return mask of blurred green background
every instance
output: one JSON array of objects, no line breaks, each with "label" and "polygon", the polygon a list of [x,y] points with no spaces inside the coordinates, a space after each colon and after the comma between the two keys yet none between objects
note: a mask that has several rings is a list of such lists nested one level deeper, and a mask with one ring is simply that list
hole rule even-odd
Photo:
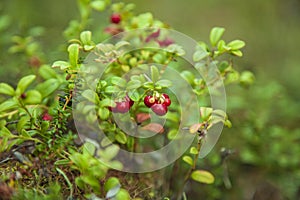
[{"label": "blurred green background", "polygon": [[[230,118],[233,122],[233,128],[224,130],[218,144],[205,160],[199,162],[200,166],[211,170],[216,176],[216,184],[208,186],[190,183],[188,195],[191,199],[251,199],[300,199],[300,103],[299,81],[300,69],[300,0],[254,0],[250,1],[232,0],[213,0],[207,1],[191,0],[187,1],[177,0],[126,0],[136,4],[136,12],[152,12],[155,17],[167,23],[176,30],[186,34],[195,39],[207,42],[210,29],[215,26],[226,27],[224,38],[228,41],[238,38],[246,42],[243,58],[237,58],[234,62],[237,69],[254,71],[256,78],[256,82],[252,87],[245,89],[238,86],[227,86],[228,110]],[[50,1],[36,0],[0,0],[0,81],[14,84],[19,77],[32,71],[28,64],[26,59],[14,54],[9,54],[8,50],[13,43],[11,39],[13,35],[27,36],[34,32],[41,43],[41,55],[44,62],[49,63],[67,57],[60,50],[66,41],[62,34],[71,19],[79,18],[75,0],[54,0]],[[108,13],[94,15],[93,28],[101,32],[108,21]],[[220,154],[222,147],[233,152],[222,162]],[[29,29],[37,26],[45,27],[44,31],[41,35],[38,29]]]}]

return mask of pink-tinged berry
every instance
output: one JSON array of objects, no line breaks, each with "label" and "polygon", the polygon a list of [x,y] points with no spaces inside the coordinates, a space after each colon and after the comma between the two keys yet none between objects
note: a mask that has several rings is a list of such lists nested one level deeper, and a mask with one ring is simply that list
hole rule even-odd
[{"label": "pink-tinged berry", "polygon": [[166,107],[164,104],[154,104],[151,108],[154,113],[160,116],[161,116],[165,115],[168,111],[167,105]]},{"label": "pink-tinged berry", "polygon": [[111,15],[111,22],[115,24],[119,24],[121,21],[121,15],[117,13],[115,13]]},{"label": "pink-tinged berry", "polygon": [[130,105],[128,101],[123,101],[121,102],[117,102],[116,108],[119,113],[125,113],[129,111],[130,107]]}]

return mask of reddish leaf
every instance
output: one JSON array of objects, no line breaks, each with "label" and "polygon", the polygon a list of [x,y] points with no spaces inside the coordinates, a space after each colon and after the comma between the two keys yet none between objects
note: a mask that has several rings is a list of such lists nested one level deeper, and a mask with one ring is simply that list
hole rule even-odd
[{"label": "reddish leaf", "polygon": [[153,131],[151,132],[159,133],[163,133],[164,131],[164,129],[162,125],[157,123],[152,123],[148,124],[141,128],[144,130]]},{"label": "reddish leaf", "polygon": [[136,115],[136,119],[138,123],[141,123],[149,119],[150,119],[151,115],[148,113],[139,113]]}]

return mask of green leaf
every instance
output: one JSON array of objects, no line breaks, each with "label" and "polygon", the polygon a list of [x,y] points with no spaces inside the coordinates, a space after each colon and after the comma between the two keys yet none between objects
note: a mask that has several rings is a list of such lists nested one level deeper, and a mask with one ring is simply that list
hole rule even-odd
[{"label": "green leaf", "polygon": [[226,50],[226,44],[224,40],[220,40],[217,45],[218,49],[219,52],[221,53],[225,52],[223,51]]},{"label": "green leaf", "polygon": [[51,67],[54,68],[60,68],[62,70],[69,69],[67,68],[71,67],[70,63],[65,61],[55,61],[52,65]]},{"label": "green leaf", "polygon": [[196,147],[191,147],[190,149],[190,153],[194,155],[197,155],[198,153],[198,151]]},{"label": "green leaf", "polygon": [[[112,160],[118,153],[120,149],[121,148],[117,145],[110,145],[112,146],[108,146],[101,155],[101,156],[107,160]],[[123,135],[122,137],[124,137]]]},{"label": "green leaf", "polygon": [[98,113],[98,114],[100,118],[100,119],[104,120],[108,119],[110,112],[107,108],[103,107],[101,108],[99,108]]},{"label": "green leaf", "polygon": [[137,24],[138,29],[139,28],[143,28],[150,27],[152,25],[153,21],[153,15],[149,12],[141,14],[134,18],[133,19],[133,23]]},{"label": "green leaf", "polygon": [[110,106],[114,107],[116,105],[114,101],[108,98],[104,98],[106,99],[101,100],[99,106],[102,107],[106,107]]},{"label": "green leaf", "polygon": [[[121,185],[119,184],[117,185],[116,185],[112,188],[106,193],[106,199],[110,199],[115,196],[116,196],[116,194],[120,191]],[[123,200],[124,200],[123,196],[122,199]]]},{"label": "green leaf", "polygon": [[172,82],[168,80],[164,79],[158,81],[157,80],[156,85],[163,87],[168,87],[172,86]]},{"label": "green leaf", "polygon": [[197,62],[203,59],[208,56],[208,53],[205,51],[196,51],[193,56],[193,60],[196,62]]},{"label": "green leaf", "polygon": [[120,77],[116,76],[115,76],[111,78],[111,83],[114,85],[116,85],[120,87],[125,87],[127,83],[126,80]]},{"label": "green leaf", "polygon": [[106,2],[103,0],[95,0],[97,1],[92,1],[90,4],[92,8],[98,11],[102,11],[105,10],[106,6]]},{"label": "green leaf", "polygon": [[242,57],[243,55],[242,51],[238,50],[235,50],[231,51],[232,54],[239,57]]},{"label": "green leaf", "polygon": [[79,44],[72,44],[68,46],[69,58],[70,63],[72,68],[76,68],[78,66],[79,50]]},{"label": "green leaf", "polygon": [[114,86],[107,86],[105,89],[105,93],[115,93],[120,91],[120,89],[118,87]]},{"label": "green leaf", "polygon": [[87,184],[91,186],[94,190],[99,191],[100,189],[100,181],[95,176],[91,175],[87,176],[81,176],[82,180]]},{"label": "green leaf", "polygon": [[27,128],[25,126],[27,123],[28,125],[30,121],[30,117],[28,116],[23,116],[25,117],[21,117],[18,122],[17,125],[17,131],[19,132],[23,131],[21,130]]},{"label": "green leaf", "polygon": [[23,77],[18,83],[16,91],[17,95],[21,95],[34,80],[35,80],[36,76],[34,75],[30,75]]},{"label": "green leaf", "polygon": [[41,94],[43,98],[44,98],[50,95],[56,91],[60,86],[61,83],[60,82],[58,79],[50,78],[52,79],[49,79],[42,83],[38,84],[36,88]]},{"label": "green leaf", "polygon": [[39,69],[39,73],[43,78],[47,80],[53,78],[57,78],[57,75],[55,71],[48,65],[42,65]]},{"label": "green leaf", "polygon": [[156,66],[152,65],[150,68],[151,72],[151,77],[153,82],[155,83],[159,78],[160,74],[158,68]]},{"label": "green leaf", "polygon": [[83,46],[85,51],[90,51],[95,48],[95,45],[85,45]]},{"label": "green leaf", "polygon": [[203,122],[204,121],[205,121],[211,116],[213,109],[209,107],[200,107],[200,116]]},{"label": "green leaf", "polygon": [[220,27],[215,27],[211,30],[210,35],[210,42],[212,46],[216,46],[216,45],[221,38],[224,33],[225,29]]},{"label": "green leaf", "polygon": [[193,84],[194,82],[195,76],[192,72],[185,70],[180,73],[180,74],[189,84]]},{"label": "green leaf", "polygon": [[218,109],[214,110],[212,112],[213,115],[216,115],[222,118],[222,119],[226,119],[227,117],[227,115],[225,111]]},{"label": "green leaf", "polygon": [[142,85],[141,81],[137,80],[132,80],[128,82],[127,85],[126,90],[130,90],[137,89],[142,86]]},{"label": "green leaf", "polygon": [[136,90],[132,90],[128,92],[128,96],[131,97],[129,98],[136,102],[137,100],[138,102],[141,97],[140,93]]},{"label": "green leaf", "polygon": [[39,104],[42,100],[42,96],[40,92],[36,90],[31,90],[27,92],[26,93],[26,98],[24,99],[24,103],[27,104]]},{"label": "green leaf", "polygon": [[9,99],[5,101],[0,104],[0,113],[11,109],[16,108],[18,104],[16,102],[14,99]]},{"label": "green leaf", "polygon": [[85,98],[91,102],[95,103],[96,105],[99,101],[99,98],[96,92],[93,91],[89,89],[84,91],[83,91],[81,95]]},{"label": "green leaf", "polygon": [[253,84],[255,80],[255,77],[253,73],[249,71],[245,71],[241,73],[240,77],[240,81],[241,85],[245,86],[249,86]]},{"label": "green leaf", "polygon": [[82,33],[81,31],[80,38],[80,39],[84,45],[90,45],[92,43],[91,36],[92,38],[92,34],[91,31],[83,31]]},{"label": "green leaf", "polygon": [[121,132],[120,132],[116,134],[115,137],[115,138],[119,143],[124,144],[127,142],[127,137],[125,133]]},{"label": "green leaf", "polygon": [[170,131],[169,130],[167,137],[168,135],[168,139],[171,140],[175,139],[177,135],[178,131],[179,130],[174,130],[174,129]]},{"label": "green leaf", "polygon": [[231,121],[227,119],[226,121],[225,119],[224,125],[228,127],[229,128],[233,127],[232,126],[232,125]]},{"label": "green leaf", "polygon": [[165,57],[162,53],[156,53],[152,58],[155,64],[156,63],[163,63],[164,62],[166,58]]},{"label": "green leaf", "polygon": [[115,200],[131,200],[132,198],[131,199],[130,195],[127,190],[126,190],[122,188],[121,190],[120,188],[120,190],[115,197]]},{"label": "green leaf", "polygon": [[70,160],[68,159],[61,159],[63,160],[58,160],[53,164],[56,165],[69,165],[70,164]]},{"label": "green leaf", "polygon": [[122,47],[126,45],[130,45],[130,43],[126,41],[119,41],[115,46],[115,47],[117,50]]},{"label": "green leaf", "polygon": [[182,160],[184,161],[191,166],[193,166],[193,162],[194,162],[192,158],[189,156],[183,156]]},{"label": "green leaf", "polygon": [[10,96],[14,96],[15,92],[13,87],[5,83],[0,83],[0,94],[5,94]]},{"label": "green leaf", "polygon": [[214,177],[210,172],[202,170],[195,170],[197,171],[193,171],[191,175],[191,178],[196,181],[201,183],[210,184],[214,183],[215,178]]},{"label": "green leaf", "polygon": [[241,40],[236,40],[232,41],[226,45],[229,47],[231,47],[232,50],[237,50],[243,48],[245,46],[245,42]]},{"label": "green leaf", "polygon": [[84,142],[83,149],[83,154],[88,155],[94,155],[94,154],[96,150],[96,148],[94,144],[90,142],[86,142],[85,144]]},{"label": "green leaf", "polygon": [[120,185],[119,179],[115,177],[111,177],[105,182],[104,187],[104,189],[106,192],[118,185]]}]

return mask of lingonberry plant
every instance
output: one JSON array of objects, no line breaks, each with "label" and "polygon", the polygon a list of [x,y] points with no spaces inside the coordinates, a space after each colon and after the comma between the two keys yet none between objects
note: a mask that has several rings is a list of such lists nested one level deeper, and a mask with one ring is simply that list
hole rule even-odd
[{"label": "lingonberry plant", "polygon": [[[0,93],[5,97],[0,106],[0,140],[1,164],[15,165],[14,170],[2,167],[1,178],[10,182],[9,186],[15,190],[14,199],[29,199],[36,194],[46,198],[45,188],[53,183],[60,183],[62,188],[60,195],[65,198],[110,199],[122,200],[133,199],[176,199],[187,198],[184,189],[187,182],[191,179],[200,183],[213,184],[215,177],[208,171],[202,170],[200,157],[202,145],[210,130],[217,125],[224,124],[230,128],[231,124],[224,110],[213,108],[208,102],[210,92],[219,92],[211,88],[218,88],[220,81],[227,84],[241,82],[245,87],[253,82],[253,75],[247,71],[241,74],[234,69],[232,58],[225,60],[221,56],[225,54],[229,56],[242,56],[241,48],[246,44],[238,39],[227,43],[222,38],[225,29],[218,27],[212,29],[210,35],[210,45],[200,41],[192,56],[196,68],[184,67],[189,64],[182,58],[190,49],[185,49],[176,42],[166,24],[153,18],[152,13],[134,14],[134,4],[116,3],[112,4],[107,0],[78,1],[81,20],[72,21],[64,33],[69,40],[67,50],[68,60],[55,61],[52,65],[40,63],[39,54],[33,51],[29,58],[31,64],[37,67],[36,74],[26,75],[14,86],[4,83],[0,83]],[[186,130],[183,134],[192,135],[194,139],[191,145],[183,144],[185,151],[184,155],[164,171],[169,176],[159,184],[152,181],[159,176],[155,173],[150,173],[144,176],[120,171],[131,171],[122,159],[115,159],[121,149],[134,153],[143,153],[156,150],[163,145],[179,139],[178,129]],[[111,12],[109,23],[103,33],[114,38],[105,42],[93,39],[92,30],[86,30],[93,10],[102,12],[107,9]],[[182,107],[187,108],[197,106],[198,119],[193,119],[182,128],[179,124],[190,119],[183,119],[182,116],[189,116]],[[196,98],[189,98],[176,93],[172,88],[183,91],[187,84]],[[96,132],[89,124],[96,125],[103,133],[104,137]],[[212,65],[216,66],[217,76],[210,77]],[[26,179],[31,180],[29,185],[36,189],[32,192],[28,192]],[[78,111],[83,117],[79,119],[87,123],[75,123]],[[178,85],[174,83],[178,78],[183,79],[186,85]],[[133,159],[126,161],[138,166],[138,161]],[[171,70],[175,70],[178,76],[174,78]],[[136,138],[142,134],[147,134],[146,138]],[[153,163],[144,163],[140,166],[153,165]],[[158,133],[153,139],[148,137]],[[92,69],[93,75],[89,74]]]}]

